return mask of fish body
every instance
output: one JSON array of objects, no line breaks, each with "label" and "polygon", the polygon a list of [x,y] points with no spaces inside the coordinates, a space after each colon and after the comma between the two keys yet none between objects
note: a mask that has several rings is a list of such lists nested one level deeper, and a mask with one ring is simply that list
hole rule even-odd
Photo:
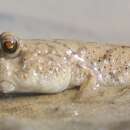
[{"label": "fish body", "polygon": [[[55,93],[79,86],[84,89],[80,89],[85,92],[85,88],[90,88],[95,89],[101,86],[123,86],[125,87],[130,85],[130,46],[122,44],[123,45],[111,44],[102,44],[94,42],[83,42],[75,40],[57,39],[48,40],[36,39],[21,39],[16,37],[11,33],[2,33],[0,36],[0,45],[1,43],[0,50],[0,91],[3,93],[18,92]],[[18,44],[16,45],[12,43]]]}]

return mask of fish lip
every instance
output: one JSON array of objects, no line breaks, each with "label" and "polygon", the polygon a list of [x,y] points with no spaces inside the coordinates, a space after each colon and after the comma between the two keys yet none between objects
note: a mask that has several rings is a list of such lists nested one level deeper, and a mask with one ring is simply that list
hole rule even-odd
[{"label": "fish lip", "polygon": [[3,93],[9,93],[14,92],[16,88],[14,83],[8,80],[0,80],[0,92]]}]

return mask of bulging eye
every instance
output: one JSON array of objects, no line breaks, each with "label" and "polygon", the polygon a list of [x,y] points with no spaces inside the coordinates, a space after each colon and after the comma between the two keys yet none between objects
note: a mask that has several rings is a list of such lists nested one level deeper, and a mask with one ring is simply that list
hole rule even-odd
[{"label": "bulging eye", "polygon": [[2,46],[3,50],[7,53],[12,53],[16,52],[18,45],[16,44],[18,44],[16,40],[13,40],[9,39],[11,40],[6,40],[2,41]]},{"label": "bulging eye", "polygon": [[1,46],[4,52],[7,53],[15,53],[17,51],[18,47],[18,42],[16,38],[14,38],[16,37],[9,33],[2,33],[0,36],[0,38]]}]

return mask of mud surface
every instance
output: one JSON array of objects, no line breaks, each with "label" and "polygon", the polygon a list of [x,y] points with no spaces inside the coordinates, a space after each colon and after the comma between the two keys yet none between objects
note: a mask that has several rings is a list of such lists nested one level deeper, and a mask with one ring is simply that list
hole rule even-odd
[{"label": "mud surface", "polygon": [[24,94],[2,95],[1,94],[0,103],[0,130],[7,130],[5,129],[14,130],[27,130],[25,129],[31,130],[36,129],[43,130],[41,129],[51,130],[52,128],[55,130],[69,130],[73,129],[78,130],[84,130],[88,129],[93,130],[110,130],[108,129],[117,130],[125,130],[130,129],[130,110],[129,112],[130,104],[130,92],[129,88],[118,91],[117,92],[117,88],[115,89],[109,89],[104,91],[104,93],[100,94],[97,96],[83,101],[83,102],[79,101],[75,101],[74,98],[77,92],[77,90],[69,90],[59,94],[54,95]]}]

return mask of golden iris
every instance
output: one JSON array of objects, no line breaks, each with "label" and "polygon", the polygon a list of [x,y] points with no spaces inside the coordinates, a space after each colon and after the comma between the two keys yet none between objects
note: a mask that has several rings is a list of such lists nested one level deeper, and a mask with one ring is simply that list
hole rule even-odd
[{"label": "golden iris", "polygon": [[17,40],[16,39],[12,39],[8,40],[10,39],[6,40],[7,39],[3,40],[2,39],[1,43],[3,50],[7,53],[13,53],[17,50],[18,46]]}]

